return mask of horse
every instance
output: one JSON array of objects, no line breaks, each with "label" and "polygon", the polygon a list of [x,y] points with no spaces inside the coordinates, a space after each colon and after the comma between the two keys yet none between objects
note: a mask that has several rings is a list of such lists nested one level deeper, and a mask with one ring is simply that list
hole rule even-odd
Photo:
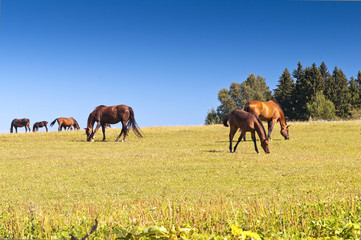
[{"label": "horse", "polygon": [[51,128],[55,123],[57,121],[58,121],[59,127],[58,126],[58,131],[62,131],[62,128],[64,128],[64,130],[69,129],[73,127],[78,129],[79,130],[80,128],[77,122],[74,118],[70,117],[71,118],[66,118],[60,117],[62,118],[57,118],[52,122],[50,124]]},{"label": "horse", "polygon": [[254,114],[258,117],[263,121],[267,121],[268,123],[268,138],[271,139],[271,133],[275,124],[276,124],[278,120],[280,123],[281,129],[280,134],[286,139],[284,140],[289,140],[289,126],[291,125],[287,125],[284,113],[279,103],[274,99],[266,102],[259,101],[255,100],[247,102],[243,110]]},{"label": "horse", "polygon": [[[133,130],[136,136],[143,137],[137,124],[134,117],[134,112],[132,108],[128,106],[124,105],[120,105],[110,106],[101,105],[96,107],[94,111],[90,113],[88,118],[86,132],[87,137],[87,141],[94,141],[94,136],[101,126],[103,134],[103,142],[106,138],[105,133],[106,124],[115,124],[121,121],[122,125],[122,129],[119,135],[116,140],[117,141],[119,140],[122,134],[124,134],[124,138],[123,138],[122,142],[124,142],[128,133],[128,127],[132,127]],[[93,132],[93,127],[95,122],[97,122],[97,125]]]},{"label": "horse", "polygon": [[33,132],[39,131],[39,128],[44,127],[46,128],[46,132],[48,132],[48,128],[47,126],[48,122],[46,121],[42,121],[40,122],[36,122],[33,126]]},{"label": "horse", "polygon": [[27,130],[31,131],[30,128],[30,120],[26,118],[22,118],[24,119],[13,119],[11,123],[10,133],[13,133],[13,127],[15,128],[16,134],[17,132],[17,128],[20,127],[25,127],[25,132],[27,132]]},{"label": "horse", "polygon": [[[270,153],[269,143],[269,139],[266,135],[266,132],[263,125],[261,120],[255,115],[251,113],[238,109],[233,111],[224,118],[223,123],[224,127],[228,127],[227,121],[229,121],[230,128],[229,139],[230,142],[229,147],[231,153],[236,151],[237,146],[243,137],[245,136],[246,132],[251,132],[255,148],[255,152],[256,151],[258,155],[259,153],[256,142],[255,132],[257,132],[261,142],[261,145],[266,154]],[[233,138],[238,129],[241,129],[241,134],[232,152],[232,144]]]}]

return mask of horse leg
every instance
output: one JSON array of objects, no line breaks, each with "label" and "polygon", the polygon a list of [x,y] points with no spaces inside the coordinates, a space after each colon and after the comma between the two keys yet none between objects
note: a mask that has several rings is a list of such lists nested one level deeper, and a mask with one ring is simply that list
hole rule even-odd
[{"label": "horse leg", "polygon": [[15,127],[15,130],[17,134],[17,127]]},{"label": "horse leg", "polygon": [[122,142],[124,142],[127,135],[127,130],[126,121],[122,121],[122,129],[119,135],[116,140],[117,141],[119,140],[122,134],[124,134],[124,136]]},{"label": "horse leg", "polygon": [[233,153],[234,152],[236,152],[236,149],[238,145],[242,139],[245,139],[245,136],[246,132],[242,131],[240,136],[235,146],[234,147]]},{"label": "horse leg", "polygon": [[277,121],[276,119],[272,119],[271,121],[268,121],[268,137],[271,141],[271,137],[270,137],[272,130],[273,132],[274,125],[275,125]]},{"label": "horse leg", "polygon": [[47,124],[46,126],[45,124],[46,132],[48,132]]},{"label": "horse leg", "polygon": [[231,153],[233,152],[232,149],[232,144],[233,138],[237,130],[238,129],[231,126],[233,125],[230,125],[229,141],[230,141],[229,145],[229,149]]},{"label": "horse leg", "polygon": [[93,132],[90,139],[92,141],[94,141],[94,137],[96,133],[99,129],[101,124],[99,123],[101,122],[98,122],[96,127]]},{"label": "horse leg", "polygon": [[105,124],[103,124],[101,125],[103,134],[103,140],[101,141],[105,141],[106,138],[105,133]]},{"label": "horse leg", "polygon": [[252,139],[254,143],[255,149],[255,150],[257,153],[258,154],[259,154],[258,147],[257,149],[256,138],[254,130],[251,134],[252,134]]}]

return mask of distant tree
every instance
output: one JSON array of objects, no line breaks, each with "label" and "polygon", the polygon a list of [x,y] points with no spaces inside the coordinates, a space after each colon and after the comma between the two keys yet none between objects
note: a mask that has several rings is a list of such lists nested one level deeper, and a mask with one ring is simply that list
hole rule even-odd
[{"label": "distant tree", "polygon": [[319,119],[317,120],[323,119],[330,120],[335,118],[335,107],[333,103],[329,100],[327,100],[321,91],[318,91],[312,101],[306,104],[307,109],[312,119]]},{"label": "distant tree", "polygon": [[226,88],[221,89],[218,94],[218,99],[221,103],[221,105],[217,107],[217,116],[221,119],[222,119],[229,113],[233,110],[240,107],[237,103],[242,102],[240,99],[242,98],[241,89],[239,83],[232,82],[229,92]]},{"label": "distant tree", "polygon": [[355,109],[360,108],[360,99],[359,90],[356,82],[354,78],[352,77],[351,77],[349,82],[349,86],[350,98],[351,109]]},{"label": "distant tree", "polygon": [[320,73],[323,80],[324,91],[326,89],[326,85],[327,85],[331,76],[331,74],[330,74],[326,65],[324,62],[322,62],[319,68]]},{"label": "distant tree", "polygon": [[283,109],[285,115],[290,119],[295,119],[294,108],[292,100],[293,96],[292,95],[294,91],[295,87],[295,84],[293,79],[292,78],[290,73],[286,67],[279,79],[277,87],[274,91],[274,95],[275,99],[279,102]]},{"label": "distant tree", "polygon": [[334,103],[336,111],[336,115],[342,118],[347,117],[349,116],[351,108],[351,97],[348,86],[348,81],[345,75],[342,71],[342,70],[337,68],[337,66],[336,66],[331,77],[328,85],[326,85],[325,93],[326,97]]},{"label": "distant tree", "polygon": [[264,78],[258,75],[257,78],[253,73],[248,76],[247,80],[242,83],[244,97],[247,101],[245,102],[252,100],[267,101],[272,99],[272,94],[268,87]]},{"label": "distant tree", "polygon": [[215,121],[218,123],[223,120],[225,116],[235,109],[242,109],[247,102],[251,100],[257,100],[266,101],[272,99],[272,94],[267,85],[264,78],[260,76],[255,77],[255,74],[250,74],[248,78],[242,83],[232,82],[228,91],[225,87],[218,92],[218,99],[221,104],[217,107],[216,114],[216,118],[212,110],[207,113],[205,124]]},{"label": "distant tree", "polygon": [[361,71],[358,71],[357,78],[355,80],[356,85],[358,90],[359,96],[358,106],[361,108]]},{"label": "distant tree", "polygon": [[293,94],[293,99],[292,101],[294,105],[295,109],[295,118],[301,120],[307,120],[308,116],[306,105],[311,99],[311,83],[305,78],[306,70],[304,70],[302,65],[301,62],[298,62],[297,67],[298,68],[293,71],[293,75],[296,79],[295,88]]},{"label": "distant tree", "polygon": [[218,124],[222,122],[221,121],[218,116],[214,108],[213,108],[209,111],[208,111],[205,122],[206,125],[214,124]]}]

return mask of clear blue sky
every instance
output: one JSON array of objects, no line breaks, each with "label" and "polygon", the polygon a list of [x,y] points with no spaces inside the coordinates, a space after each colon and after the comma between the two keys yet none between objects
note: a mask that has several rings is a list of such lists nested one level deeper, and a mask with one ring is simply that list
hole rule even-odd
[{"label": "clear blue sky", "polygon": [[50,122],[58,117],[75,117],[83,129],[90,112],[99,104],[112,105],[125,104],[133,107],[138,125],[146,126],[203,125],[207,111],[218,106],[217,94],[220,89],[229,87],[232,81],[243,82],[251,72],[264,77],[273,91],[285,67],[292,71],[300,60],[304,66],[310,66],[314,61],[318,65],[324,60],[330,71],[337,65],[348,77],[355,76],[361,68],[361,1],[309,1],[201,0],[51,0],[2,0],[1,5],[0,50],[0,117],[0,132],[8,132],[12,118],[29,118],[32,124],[37,121],[46,120]]}]

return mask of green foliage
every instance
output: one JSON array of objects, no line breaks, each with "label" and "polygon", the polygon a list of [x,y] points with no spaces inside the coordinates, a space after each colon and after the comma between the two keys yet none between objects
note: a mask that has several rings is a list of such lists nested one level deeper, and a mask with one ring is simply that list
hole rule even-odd
[{"label": "green foliage", "polygon": [[207,114],[205,122],[206,125],[215,124],[220,124],[221,122],[221,121],[214,108],[212,108]]},{"label": "green foliage", "polygon": [[316,93],[316,95],[313,100],[309,103],[307,103],[307,109],[312,119],[319,120],[325,119],[326,120],[330,120],[335,118],[335,107],[333,103],[329,100],[327,100],[321,91]]},{"label": "green foliage", "polygon": [[287,117],[290,119],[295,119],[295,115],[294,113],[295,109],[293,105],[292,99],[292,95],[294,91],[295,87],[295,84],[287,68],[286,68],[280,78],[277,87],[274,91],[274,96],[275,98],[282,107],[285,115]]},{"label": "green foliage", "polygon": [[350,101],[351,103],[351,95],[348,86],[348,81],[345,75],[342,71],[342,70],[335,67],[333,73],[331,77],[328,85],[326,85],[325,93],[326,97],[334,103],[336,111],[337,116],[341,117],[342,118],[348,117],[350,114],[351,106]]},{"label": "green foliage", "polygon": [[205,124],[220,123],[227,114],[236,109],[242,109],[247,102],[251,100],[255,100],[266,101],[272,99],[272,94],[263,77],[259,76],[256,77],[254,74],[250,74],[248,78],[242,83],[232,82],[228,91],[225,87],[218,92],[218,99],[221,104],[217,108],[217,112],[215,117],[212,111],[207,113]]}]

